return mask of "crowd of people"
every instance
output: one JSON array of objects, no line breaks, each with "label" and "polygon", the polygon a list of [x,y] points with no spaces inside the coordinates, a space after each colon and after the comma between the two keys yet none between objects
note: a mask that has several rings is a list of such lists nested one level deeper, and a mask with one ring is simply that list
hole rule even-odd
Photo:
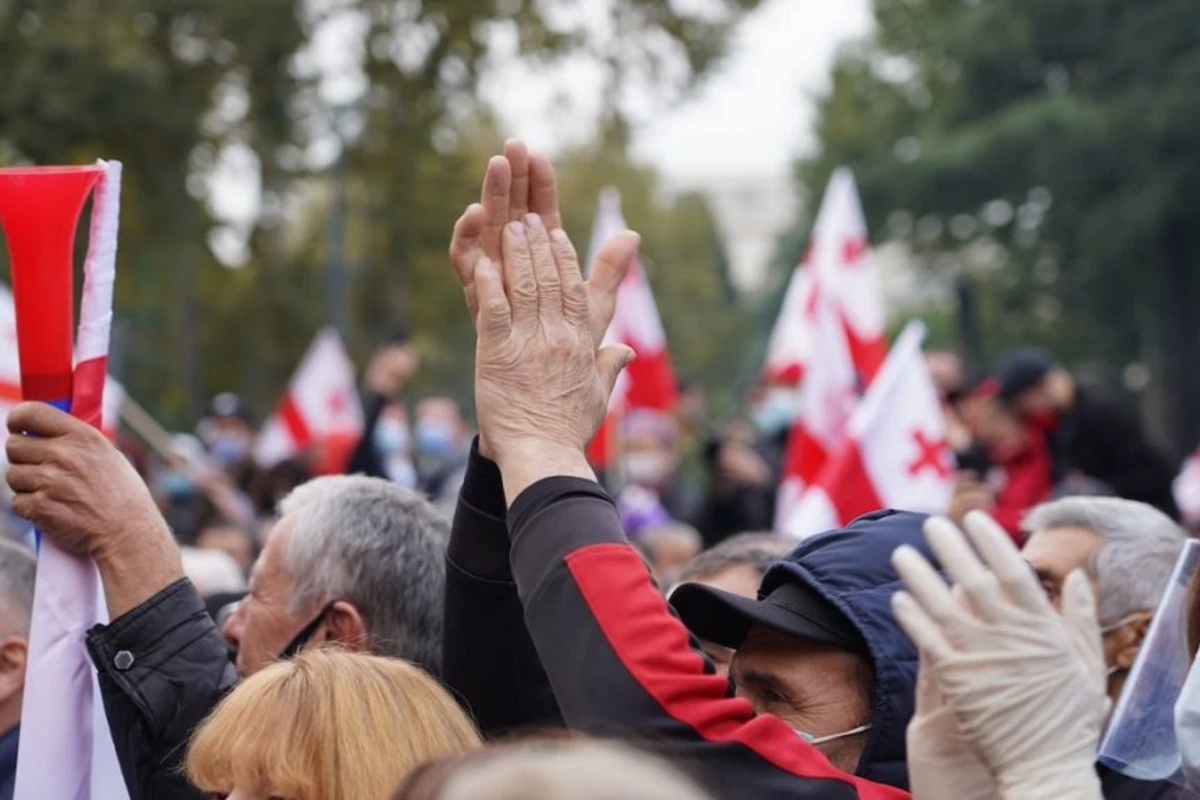
[{"label": "crowd of people", "polygon": [[586,270],[562,228],[550,162],[512,141],[487,166],[481,197],[454,224],[449,256],[475,325],[475,434],[454,399],[428,396],[409,408],[402,389],[419,364],[407,335],[400,331],[376,353],[364,376],[365,431],[334,475],[319,453],[262,472],[250,458],[255,429],[237,397],[219,395],[197,434],[175,437],[176,454],[155,465],[50,405],[22,404],[9,414],[6,453],[14,532],[0,549],[0,796],[12,794],[36,562],[16,521],[98,566],[110,622],[90,630],[86,642],[130,798],[493,800],[553,798],[964,800],[1112,800],[1187,797],[1200,711],[1180,701],[1178,726],[1154,734],[1179,738],[1175,769],[1151,777],[1096,757],[1110,711],[1122,698],[1155,622],[1200,631],[1200,578],[1180,619],[1155,620],[1189,538],[1170,499],[1171,463],[1149,443],[1133,413],[1080,385],[1045,352],[1018,350],[983,375],[969,376],[954,353],[929,353],[961,469],[949,519],[883,509],[801,542],[770,533],[789,423],[796,411],[795,387],[761,384],[750,390],[747,417],[706,432],[701,398],[691,397],[678,414],[630,413],[621,420],[622,468],[602,483],[586,455],[630,350],[603,342],[621,279],[637,255],[638,235],[625,232],[607,241]]}]

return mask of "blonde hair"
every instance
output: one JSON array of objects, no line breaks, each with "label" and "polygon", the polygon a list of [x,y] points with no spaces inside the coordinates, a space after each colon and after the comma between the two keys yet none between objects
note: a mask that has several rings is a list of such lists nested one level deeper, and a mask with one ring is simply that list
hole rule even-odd
[{"label": "blonde hair", "polygon": [[480,745],[479,735],[461,708],[431,676],[406,661],[322,647],[264,668],[241,683],[223,700],[193,735],[185,762],[188,779],[202,791],[227,792],[238,786],[279,793],[295,800],[384,800],[413,768],[428,760],[464,753]]},{"label": "blonde hair", "polygon": [[619,743],[573,737],[555,737],[493,746],[477,752],[427,765],[413,772],[391,800],[557,800],[564,798],[583,800],[710,800],[710,796],[689,778],[661,758]]}]

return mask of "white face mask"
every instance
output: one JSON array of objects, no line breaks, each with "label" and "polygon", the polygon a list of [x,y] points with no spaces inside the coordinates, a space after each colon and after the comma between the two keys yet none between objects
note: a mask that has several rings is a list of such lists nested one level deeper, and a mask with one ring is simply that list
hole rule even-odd
[{"label": "white face mask", "polygon": [[1189,787],[1195,790],[1200,790],[1200,657],[1193,662],[1175,705],[1175,732],[1181,760],[1181,767]]},{"label": "white face mask", "polygon": [[863,733],[871,729],[871,724],[865,724],[843,732],[821,736],[817,736],[801,730],[793,728],[797,735],[810,744],[815,745],[820,745],[829,742],[845,738]]},{"label": "white face mask", "polygon": [[625,475],[630,482],[648,488],[660,487],[670,475],[672,467],[669,457],[660,452],[647,452],[632,452],[626,455],[624,462]]}]

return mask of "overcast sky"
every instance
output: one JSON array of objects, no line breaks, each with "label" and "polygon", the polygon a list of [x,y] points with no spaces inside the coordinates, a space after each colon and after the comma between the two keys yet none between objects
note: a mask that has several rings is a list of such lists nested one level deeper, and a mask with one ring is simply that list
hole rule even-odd
[{"label": "overcast sky", "polygon": [[[815,93],[826,87],[830,65],[838,45],[865,35],[871,27],[870,0],[767,0],[737,28],[727,59],[691,97],[678,107],[653,116],[635,137],[635,153],[640,159],[654,164],[670,177],[685,182],[692,178],[785,174],[800,148],[810,145]],[[484,85],[484,93],[503,107],[506,129],[537,147],[552,149],[564,139],[584,134],[588,113],[594,113],[595,77],[583,69],[564,69],[549,77],[511,71],[492,78]],[[569,99],[572,112],[567,115],[553,113]]]}]

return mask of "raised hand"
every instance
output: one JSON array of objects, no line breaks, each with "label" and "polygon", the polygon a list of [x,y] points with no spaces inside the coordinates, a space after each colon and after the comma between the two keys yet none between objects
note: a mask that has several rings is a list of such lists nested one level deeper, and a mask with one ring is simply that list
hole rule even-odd
[{"label": "raised hand", "polygon": [[476,398],[481,433],[499,463],[509,501],[539,478],[565,474],[591,477],[583,451],[605,416],[608,399],[618,375],[633,353],[622,344],[597,349],[590,322],[589,299],[575,250],[562,229],[549,229],[537,214],[530,214],[521,222],[510,222],[502,231],[500,264],[482,256],[475,268],[475,287],[478,300],[476,371]]},{"label": "raised hand", "polygon": [[[487,258],[497,265],[502,261],[502,231],[508,222],[523,220],[526,213],[537,214],[548,231],[562,228],[555,173],[549,159],[541,154],[530,154],[520,141],[508,141],[503,155],[493,157],[489,162],[483,184],[480,202],[470,205],[456,223],[450,247],[450,257],[462,286],[473,319],[477,319],[479,307],[475,285],[476,265],[481,258]],[[637,249],[639,238],[630,231],[613,237],[603,245],[593,263],[585,287],[588,303],[589,326],[595,346],[599,346],[615,310],[617,290]]]},{"label": "raised hand", "polygon": [[892,562],[909,591],[894,594],[893,604],[898,622],[919,647],[921,675],[933,681],[956,720],[958,731],[993,777],[1001,797],[1028,800],[1098,800],[1101,791],[1092,765],[1106,708],[1103,656],[1093,600],[1087,577],[1078,569],[1065,582],[1062,617],[1055,612],[1031,571],[1004,530],[987,515],[975,511],[967,515],[964,526],[971,542],[947,519],[930,519],[925,526],[926,538],[954,585],[954,591],[914,548],[898,548]]}]

